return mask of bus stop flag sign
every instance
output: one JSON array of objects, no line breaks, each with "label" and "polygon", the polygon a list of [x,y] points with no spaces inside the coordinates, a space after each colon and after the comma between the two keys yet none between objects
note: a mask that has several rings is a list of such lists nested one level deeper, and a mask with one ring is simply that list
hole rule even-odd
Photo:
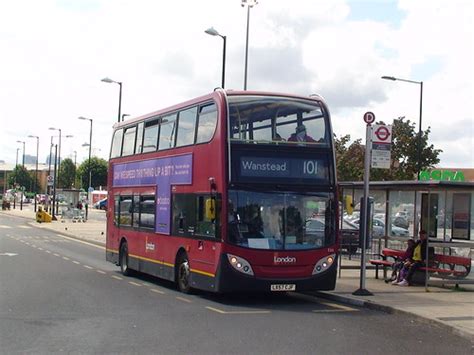
[{"label": "bus stop flag sign", "polygon": [[377,168],[388,169],[390,168],[391,156],[392,129],[392,126],[390,125],[377,124],[372,127],[372,149],[371,168]]}]

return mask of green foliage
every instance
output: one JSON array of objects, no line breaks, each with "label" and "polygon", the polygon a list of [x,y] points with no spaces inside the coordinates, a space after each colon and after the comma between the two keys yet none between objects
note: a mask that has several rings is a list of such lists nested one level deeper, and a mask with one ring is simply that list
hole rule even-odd
[{"label": "green foliage", "polygon": [[67,158],[63,160],[62,160],[59,172],[58,185],[58,187],[67,188],[75,187],[74,186],[76,174],[76,167],[71,159]]},{"label": "green foliage", "polygon": [[[371,169],[370,173],[371,181],[415,180],[418,167],[418,147],[419,141],[418,134],[415,130],[415,124],[401,117],[393,121],[392,130],[392,145],[391,156],[392,160],[390,169]],[[346,135],[339,138],[335,137],[337,168],[337,172],[339,181],[359,181],[363,180],[365,147],[361,143],[360,139],[349,144],[350,140],[350,135]],[[429,144],[428,139],[430,128],[421,132],[421,170],[430,168],[439,163],[439,155],[442,151]],[[383,122],[378,122],[378,124],[383,124]]]},{"label": "green foliage", "polygon": [[[96,188],[100,186],[107,186],[107,169],[108,165],[106,160],[96,157],[92,157],[90,161],[91,173],[91,185]],[[77,170],[77,174],[81,181],[81,187],[87,192],[89,181],[89,160],[87,159],[79,166]]]},{"label": "green foliage", "polygon": [[39,188],[39,184],[35,177],[35,171],[29,171],[21,165],[17,165],[12,172],[8,177],[8,186],[11,188],[15,186],[15,182],[18,187],[24,187],[26,191],[37,191]]}]

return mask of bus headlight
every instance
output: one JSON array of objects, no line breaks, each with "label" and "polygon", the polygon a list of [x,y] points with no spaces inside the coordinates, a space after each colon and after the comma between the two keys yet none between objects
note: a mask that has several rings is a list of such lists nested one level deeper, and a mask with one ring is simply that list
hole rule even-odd
[{"label": "bus headlight", "polygon": [[227,257],[230,264],[234,269],[245,274],[250,275],[254,275],[253,271],[248,261],[240,257],[231,254],[227,254]]},{"label": "bus headlight", "polygon": [[312,274],[314,275],[325,271],[334,263],[336,255],[334,254],[332,254],[325,257],[318,261],[314,267]]}]

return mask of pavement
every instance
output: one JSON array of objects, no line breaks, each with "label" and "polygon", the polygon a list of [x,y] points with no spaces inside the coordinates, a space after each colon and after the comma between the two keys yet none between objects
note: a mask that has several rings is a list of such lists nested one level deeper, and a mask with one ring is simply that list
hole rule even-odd
[{"label": "pavement", "polygon": [[[447,287],[431,286],[427,287],[421,286],[412,286],[408,287],[394,286],[389,283],[385,283],[382,279],[376,279],[374,270],[367,270],[366,274],[365,289],[371,292],[372,296],[356,296],[351,294],[360,287],[360,269],[340,269],[335,291],[326,292],[317,292],[318,296],[352,305],[365,307],[391,313],[404,313],[409,314],[421,320],[434,324],[470,340],[474,343],[474,284]],[[50,223],[36,223],[35,215],[31,208],[18,209],[0,212],[0,214],[21,217],[30,221],[29,224],[35,227],[46,229],[71,237],[87,241],[105,247],[106,226],[104,216],[104,211],[89,209],[89,219],[85,222],[73,222],[69,220],[63,221],[59,219]],[[343,255],[342,265],[356,266],[361,261],[349,260]],[[378,276],[383,276],[381,271]]]}]

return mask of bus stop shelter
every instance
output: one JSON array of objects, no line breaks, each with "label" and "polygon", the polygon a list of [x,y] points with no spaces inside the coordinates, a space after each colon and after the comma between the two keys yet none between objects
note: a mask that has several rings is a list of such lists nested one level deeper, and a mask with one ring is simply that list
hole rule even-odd
[{"label": "bus stop shelter", "polygon": [[[372,221],[372,238],[368,251],[373,254],[381,254],[383,248],[405,249],[406,241],[410,238],[418,239],[418,232],[423,229],[428,233],[430,246],[436,249],[436,253],[465,257],[471,259],[471,251],[474,247],[474,183],[470,182],[448,181],[378,181],[369,183],[369,196],[373,198]],[[340,195],[343,200],[348,197],[352,200],[353,213],[349,214],[342,206],[341,219],[352,220],[358,217],[360,209],[360,201],[363,196],[363,182],[339,182]],[[445,279],[442,274],[436,273],[437,278]],[[464,281],[471,283],[470,274]],[[431,280],[436,281],[434,277],[427,277]],[[447,280],[453,279],[452,274]]]}]

